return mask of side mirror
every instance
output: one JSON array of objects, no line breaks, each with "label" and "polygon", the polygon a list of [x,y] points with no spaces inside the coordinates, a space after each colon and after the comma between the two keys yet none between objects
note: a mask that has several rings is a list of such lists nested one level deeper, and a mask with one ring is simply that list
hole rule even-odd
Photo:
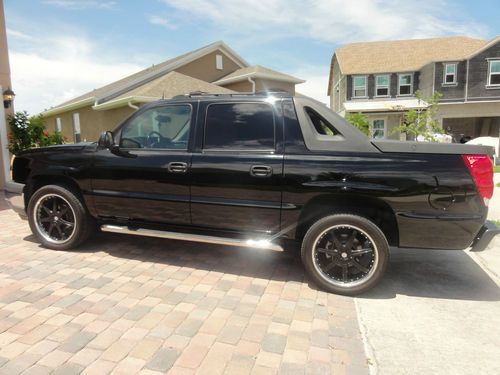
[{"label": "side mirror", "polygon": [[110,131],[105,131],[101,133],[98,143],[98,146],[102,148],[106,148],[110,149],[113,145],[114,147],[114,140],[113,133]]}]

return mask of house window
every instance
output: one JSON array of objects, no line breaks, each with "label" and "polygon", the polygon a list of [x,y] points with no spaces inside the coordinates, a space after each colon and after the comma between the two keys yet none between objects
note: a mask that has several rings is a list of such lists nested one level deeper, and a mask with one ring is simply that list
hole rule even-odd
[{"label": "house window", "polygon": [[221,55],[216,55],[216,69],[219,70],[223,70],[223,56]]},{"label": "house window", "polygon": [[73,116],[73,127],[74,139],[74,143],[78,143],[81,142],[80,126],[80,122],[79,113],[73,113],[72,118]]},{"label": "house window", "polygon": [[353,97],[367,97],[367,77],[365,76],[354,76],[353,79]]},{"label": "house window", "polygon": [[444,64],[444,73],[443,84],[453,84],[457,82],[456,77],[457,79],[457,64],[455,63],[448,63]]},{"label": "house window", "polygon": [[380,75],[375,77],[376,83],[376,96],[389,96],[389,92],[390,80],[389,75]]},{"label": "house window", "polygon": [[60,132],[62,131],[62,127],[61,118],[59,117],[58,116],[55,120],[55,130],[56,132]]},{"label": "house window", "polygon": [[500,85],[500,60],[490,60],[489,63],[489,72],[488,85]]},{"label": "house window", "polygon": [[399,77],[399,88],[398,95],[404,96],[405,95],[411,95],[412,93],[412,74],[400,74]]},{"label": "house window", "polygon": [[373,139],[384,139],[386,131],[385,126],[385,120],[383,119],[374,119],[372,123],[372,133]]}]

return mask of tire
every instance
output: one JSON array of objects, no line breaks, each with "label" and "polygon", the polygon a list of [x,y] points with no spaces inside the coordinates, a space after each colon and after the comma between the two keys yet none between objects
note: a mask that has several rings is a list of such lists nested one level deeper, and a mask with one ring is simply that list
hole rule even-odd
[{"label": "tire", "polygon": [[70,188],[57,185],[46,185],[37,190],[31,197],[28,204],[28,216],[30,228],[40,241],[44,247],[57,250],[66,250],[75,248],[86,240],[92,233],[95,228],[95,224],[93,219],[88,213],[78,193],[74,191]]},{"label": "tire", "polygon": [[327,292],[353,296],[367,291],[374,287],[381,279],[386,270],[389,257],[389,246],[385,236],[378,226],[371,221],[363,217],[350,214],[335,214],[321,219],[314,223],[307,232],[302,242],[301,255],[303,264],[307,273],[317,285]]}]

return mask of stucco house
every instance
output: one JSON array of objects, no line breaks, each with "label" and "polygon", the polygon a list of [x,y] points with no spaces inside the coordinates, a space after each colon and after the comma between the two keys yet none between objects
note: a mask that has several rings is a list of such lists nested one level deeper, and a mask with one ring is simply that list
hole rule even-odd
[{"label": "stucco house", "polygon": [[112,129],[142,105],[149,102],[197,91],[213,93],[226,93],[249,92],[267,89],[281,89],[295,94],[295,85],[304,81],[295,77],[257,65],[251,66],[224,42],[219,41],[155,65],[127,77],[94,90],[42,112],[49,129],[59,130],[72,142],[83,140],[97,140],[102,131]]},{"label": "stucco house", "polygon": [[368,116],[373,135],[378,138],[399,139],[399,135],[391,130],[402,122],[404,112],[412,108],[426,108],[427,102],[415,100],[415,90],[420,90],[425,98],[429,98],[436,90],[442,94],[439,104],[438,119],[447,133],[453,136],[455,142],[465,137],[492,136],[498,137],[500,126],[500,36],[490,41],[467,37],[458,36],[439,38],[372,42],[348,44],[336,50],[331,61],[328,91],[331,109],[344,116],[349,113],[360,112]]},{"label": "stucco house", "polygon": [[13,113],[13,106],[11,84],[11,76],[10,71],[8,50],[6,30],[4,11],[3,4],[3,0],[0,0],[0,93],[3,97],[3,105],[0,103],[0,189],[2,188],[9,177],[10,172],[10,156],[7,147],[7,117]]}]

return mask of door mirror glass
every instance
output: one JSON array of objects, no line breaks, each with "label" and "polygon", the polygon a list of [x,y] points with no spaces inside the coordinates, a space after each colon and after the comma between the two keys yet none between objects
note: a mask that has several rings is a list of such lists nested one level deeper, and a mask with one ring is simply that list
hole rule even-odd
[{"label": "door mirror glass", "polygon": [[99,147],[104,148],[111,148],[114,144],[114,140],[113,133],[110,131],[105,131],[101,133],[98,143]]}]

